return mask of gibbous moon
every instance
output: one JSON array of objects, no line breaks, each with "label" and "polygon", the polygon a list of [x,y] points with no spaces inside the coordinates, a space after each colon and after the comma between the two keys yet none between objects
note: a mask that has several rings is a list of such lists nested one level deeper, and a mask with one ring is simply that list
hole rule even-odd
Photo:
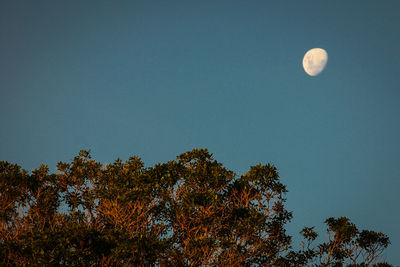
[{"label": "gibbous moon", "polygon": [[310,50],[304,55],[303,62],[303,67],[306,73],[311,76],[315,76],[319,74],[323,71],[326,66],[328,60],[328,56],[327,52],[323,49],[319,48],[314,48]]}]

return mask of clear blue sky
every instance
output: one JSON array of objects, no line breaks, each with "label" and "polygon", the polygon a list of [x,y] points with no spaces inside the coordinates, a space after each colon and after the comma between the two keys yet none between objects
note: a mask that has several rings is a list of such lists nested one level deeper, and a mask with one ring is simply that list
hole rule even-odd
[{"label": "clear blue sky", "polygon": [[[146,164],[171,160],[177,155],[193,148],[209,148],[215,158],[240,174],[259,162],[275,164],[289,190],[287,207],[294,212],[294,219],[288,228],[294,235],[304,226],[316,225],[322,231],[322,222],[329,216],[349,216],[359,227],[385,232],[393,242],[386,254],[386,260],[400,265],[400,166],[399,161],[400,137],[400,1],[221,1],[0,1],[0,159],[20,164],[29,171],[45,162],[53,171],[57,162],[70,160],[82,149],[90,149],[94,158],[102,162],[110,162],[119,157],[124,160],[133,154],[142,157]],[[303,70],[301,64],[304,53],[314,47],[324,48],[329,54],[328,66],[319,76],[309,77]]]}]

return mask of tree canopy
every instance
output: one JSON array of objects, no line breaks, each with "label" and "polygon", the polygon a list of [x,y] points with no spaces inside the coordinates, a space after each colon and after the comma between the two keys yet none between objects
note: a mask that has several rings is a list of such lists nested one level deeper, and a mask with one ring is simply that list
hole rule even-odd
[{"label": "tree canopy", "polygon": [[132,157],[124,162],[118,159],[113,164],[102,164],[92,159],[88,151],[82,151],[70,162],[57,164],[57,173],[50,173],[48,167],[43,165],[29,173],[17,165],[0,161],[0,259],[3,265],[69,265],[74,266],[89,265],[112,266],[128,265],[135,266],[312,266],[392,266],[387,263],[378,263],[379,257],[390,243],[386,234],[368,230],[360,230],[346,217],[326,219],[327,241],[317,244],[313,244],[320,239],[313,227],[306,227],[300,232],[304,240],[297,250],[293,248],[292,237],[285,231],[285,225],[292,219],[292,213],[285,209],[286,186],[280,182],[276,167],[269,164],[252,166],[247,173],[239,176],[216,161],[206,149],[196,149],[179,155],[175,160],[146,167],[138,157]]}]

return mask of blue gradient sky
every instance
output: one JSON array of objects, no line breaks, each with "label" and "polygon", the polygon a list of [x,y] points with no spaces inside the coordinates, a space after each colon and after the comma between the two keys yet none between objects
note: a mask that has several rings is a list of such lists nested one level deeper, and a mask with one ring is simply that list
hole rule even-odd
[{"label": "blue gradient sky", "polygon": [[[215,158],[240,174],[259,162],[275,164],[289,190],[287,207],[295,213],[288,230],[295,235],[304,226],[316,225],[322,231],[322,222],[329,216],[348,216],[360,227],[384,232],[390,236],[392,243],[384,257],[395,264],[400,264],[400,209],[399,119],[400,111],[400,1],[164,1],[33,1],[0,1],[0,159],[20,164],[29,171],[45,162],[53,169],[58,161],[68,161],[82,149],[90,149],[94,158],[104,163],[138,154],[147,164],[174,159],[176,155],[194,148],[209,148]],[[313,47],[323,47],[329,53],[329,61],[324,73],[315,77],[307,76],[301,66],[303,54]]]}]

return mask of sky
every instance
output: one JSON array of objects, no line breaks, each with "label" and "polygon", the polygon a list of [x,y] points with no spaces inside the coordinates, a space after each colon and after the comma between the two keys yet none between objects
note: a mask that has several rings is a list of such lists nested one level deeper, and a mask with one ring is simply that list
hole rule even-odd
[{"label": "sky", "polygon": [[[207,148],[217,160],[240,175],[258,163],[272,163],[278,168],[282,182],[288,186],[287,207],[295,217],[288,226],[289,233],[295,235],[305,226],[316,226],[324,237],[323,221],[329,217],[347,216],[361,229],[370,229],[387,233],[392,243],[382,259],[400,265],[400,193],[400,166],[398,162],[400,147],[400,86],[400,1],[374,1],[284,1],[189,0],[149,1],[5,1],[0,3],[0,159],[19,164],[29,172],[44,162],[54,171],[58,161],[69,161],[82,149],[91,150],[92,157],[101,162],[112,162],[118,157],[125,160],[134,155],[141,157],[146,165],[173,160],[178,155],[194,148]],[[330,56],[326,68],[320,75],[312,77],[303,72],[302,61],[305,52],[314,47],[324,48]]]}]

